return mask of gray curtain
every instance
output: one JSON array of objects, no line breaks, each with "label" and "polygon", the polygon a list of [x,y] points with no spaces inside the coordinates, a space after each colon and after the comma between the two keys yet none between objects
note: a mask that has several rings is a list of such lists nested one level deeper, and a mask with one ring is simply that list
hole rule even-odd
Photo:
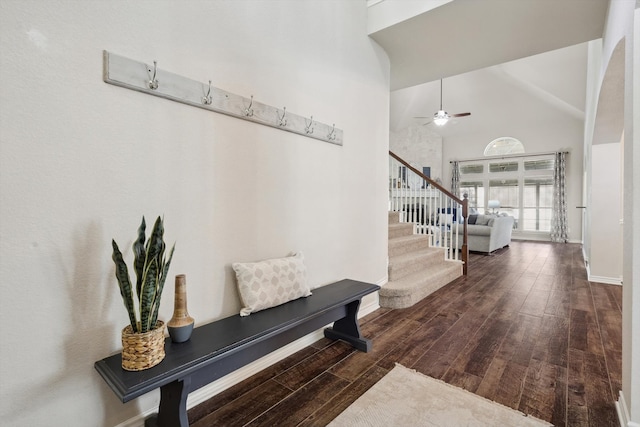
[{"label": "gray curtain", "polygon": [[453,194],[457,197],[460,197],[459,192],[460,173],[459,166],[459,162],[457,161],[452,161],[452,165],[451,192]]},{"label": "gray curtain", "polygon": [[568,240],[567,202],[566,191],[566,180],[565,176],[566,162],[566,153],[562,152],[558,152],[555,156],[554,179],[554,192],[552,208],[551,229],[551,241],[556,242],[562,242],[566,243]]}]

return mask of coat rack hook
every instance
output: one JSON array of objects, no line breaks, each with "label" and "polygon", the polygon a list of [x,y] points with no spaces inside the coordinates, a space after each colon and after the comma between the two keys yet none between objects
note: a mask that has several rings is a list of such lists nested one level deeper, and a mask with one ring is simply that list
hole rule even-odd
[{"label": "coat rack hook", "polygon": [[159,81],[156,77],[157,73],[157,61],[154,60],[153,63],[154,64],[153,69],[153,76],[151,76],[151,71],[152,71],[148,66],[147,68],[147,72],[149,77],[148,86],[149,88],[153,90],[157,89],[159,85]]},{"label": "coat rack hook", "polygon": [[334,123],[331,130],[327,135],[328,140],[333,141],[336,139],[335,127],[335,123]]},{"label": "coat rack hook", "polygon": [[244,113],[246,117],[252,117],[254,112],[252,108],[253,99],[253,95],[251,95],[250,103],[248,107],[246,109],[245,107]]},{"label": "coat rack hook", "polygon": [[205,105],[210,105],[212,104],[211,89],[211,85],[212,81],[210,79],[207,93],[206,94],[202,99],[202,103]]},{"label": "coat rack hook", "polygon": [[278,125],[283,127],[286,126],[287,122],[286,117],[286,107],[283,107],[283,113],[281,117],[279,114],[278,112]]},{"label": "coat rack hook", "polygon": [[313,134],[314,130],[313,126],[312,128],[313,122],[313,116],[310,116],[310,121],[307,126],[305,118],[305,132],[308,134]]}]

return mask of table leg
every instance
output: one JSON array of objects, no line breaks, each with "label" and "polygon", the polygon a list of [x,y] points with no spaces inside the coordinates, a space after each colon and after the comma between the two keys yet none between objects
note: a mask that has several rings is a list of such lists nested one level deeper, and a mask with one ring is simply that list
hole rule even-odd
[{"label": "table leg", "polygon": [[190,378],[188,377],[182,380],[172,382],[160,388],[161,396],[158,415],[145,421],[145,427],[189,427],[186,406],[188,393],[189,393]]},{"label": "table leg", "polygon": [[357,317],[358,310],[361,300],[357,300],[347,304],[347,315],[334,323],[332,328],[327,328],[323,331],[326,338],[333,339],[339,339],[348,342],[357,349],[364,352],[368,352],[371,350],[372,346],[371,340],[362,337],[359,327]]}]

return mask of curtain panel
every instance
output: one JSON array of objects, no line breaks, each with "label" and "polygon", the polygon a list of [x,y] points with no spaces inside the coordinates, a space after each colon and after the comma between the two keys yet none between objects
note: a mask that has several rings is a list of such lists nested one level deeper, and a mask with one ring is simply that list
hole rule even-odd
[{"label": "curtain panel", "polygon": [[459,187],[460,183],[460,175],[459,162],[457,161],[452,161],[452,165],[451,192],[453,194],[457,197],[460,197],[459,193],[460,189]]},{"label": "curtain panel", "polygon": [[568,240],[567,202],[566,189],[566,152],[559,152],[555,154],[554,176],[553,183],[554,189],[552,209],[551,228],[551,241],[556,242],[562,242],[566,243]]}]

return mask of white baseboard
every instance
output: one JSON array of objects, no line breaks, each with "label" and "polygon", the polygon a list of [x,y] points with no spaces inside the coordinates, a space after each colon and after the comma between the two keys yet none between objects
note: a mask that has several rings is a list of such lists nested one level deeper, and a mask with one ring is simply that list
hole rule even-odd
[{"label": "white baseboard", "polygon": [[[323,327],[233,372],[189,394],[187,401],[187,409],[194,407],[227,389],[310,345],[324,337]],[[144,427],[145,419],[157,412],[157,406],[142,412],[142,413],[119,424],[114,427]],[[364,317],[380,308],[379,301],[378,292],[374,292],[374,297],[370,300],[366,296],[364,299],[358,313],[358,318]],[[379,287],[386,283],[387,278],[381,280],[377,283]]]},{"label": "white baseboard", "polygon": [[593,282],[622,286],[622,278],[616,278],[601,276],[592,275],[590,268],[590,264],[588,260],[583,246],[582,250],[583,256],[584,261],[585,259],[585,266],[587,274],[588,281]]},{"label": "white baseboard", "polygon": [[620,424],[621,427],[640,427],[639,423],[631,421],[630,416],[626,403],[623,392],[621,390],[619,393],[619,398],[615,405],[617,411]]},{"label": "white baseboard", "polygon": [[588,271],[588,279],[590,282],[594,282],[606,284],[617,285],[621,286],[622,284],[622,279],[620,278],[613,278],[601,276],[597,276],[591,275]]}]

